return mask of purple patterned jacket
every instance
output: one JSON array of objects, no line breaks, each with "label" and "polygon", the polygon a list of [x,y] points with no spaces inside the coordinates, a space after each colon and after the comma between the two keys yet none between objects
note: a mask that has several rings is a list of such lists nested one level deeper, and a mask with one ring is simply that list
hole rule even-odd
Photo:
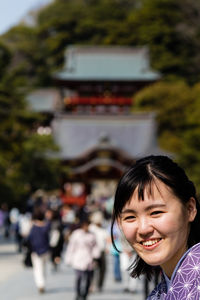
[{"label": "purple patterned jacket", "polygon": [[152,292],[146,300],[187,300],[200,300],[200,242],[189,249],[183,256],[178,263],[172,275],[168,292],[167,289],[167,285],[163,274],[161,281],[158,285]]}]

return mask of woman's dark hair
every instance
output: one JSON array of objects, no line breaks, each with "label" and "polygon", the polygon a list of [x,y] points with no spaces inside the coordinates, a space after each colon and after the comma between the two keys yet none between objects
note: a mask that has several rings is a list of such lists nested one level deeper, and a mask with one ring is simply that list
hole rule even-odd
[{"label": "woman's dark hair", "polygon": [[[184,170],[180,166],[167,156],[157,156],[151,155],[138,160],[130,168],[122,177],[119,182],[116,191],[112,217],[111,232],[111,236],[114,247],[115,247],[113,232],[113,228],[114,224],[121,214],[123,208],[131,198],[137,187],[138,191],[138,198],[144,200],[144,192],[147,187],[151,190],[151,184],[154,183],[156,184],[156,180],[159,180],[169,187],[170,187],[172,191],[181,201],[185,206],[191,197],[192,197],[196,200],[197,214],[194,220],[191,224],[188,240],[188,247],[192,246],[200,241],[200,232],[199,228],[200,216],[200,205],[197,199],[195,185],[188,178]],[[159,267],[154,267],[147,264],[138,256],[130,267],[132,277],[138,277],[142,274],[146,274],[149,280],[153,274],[158,271]]]},{"label": "woman's dark hair", "polygon": [[45,215],[44,211],[41,207],[35,206],[33,210],[32,217],[33,220],[37,220],[42,221],[45,219]]}]

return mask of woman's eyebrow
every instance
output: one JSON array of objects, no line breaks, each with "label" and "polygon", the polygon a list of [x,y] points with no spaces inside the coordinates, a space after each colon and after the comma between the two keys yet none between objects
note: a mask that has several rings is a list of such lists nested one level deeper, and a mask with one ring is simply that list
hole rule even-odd
[{"label": "woman's eyebrow", "polygon": [[154,204],[150,205],[145,208],[145,211],[149,211],[149,210],[157,208],[161,208],[166,207],[166,204],[161,204],[157,203],[159,204]]},{"label": "woman's eyebrow", "polygon": [[132,209],[125,209],[123,210],[122,210],[121,214],[130,213],[136,213],[136,211]]}]

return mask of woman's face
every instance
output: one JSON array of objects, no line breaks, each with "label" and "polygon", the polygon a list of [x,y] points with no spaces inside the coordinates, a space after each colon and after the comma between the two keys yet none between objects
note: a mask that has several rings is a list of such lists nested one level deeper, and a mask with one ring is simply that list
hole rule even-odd
[{"label": "woman's face", "polygon": [[160,265],[170,278],[177,263],[187,248],[187,242],[189,231],[189,223],[194,220],[196,213],[196,206],[195,199],[191,198],[185,207],[181,202],[173,193],[170,188],[160,181],[156,180],[156,184],[152,183],[151,190],[147,187],[144,193],[144,199],[138,199],[138,191],[136,189],[131,198],[126,204],[122,211],[119,221],[120,226],[126,238],[137,253],[146,263],[153,266]]}]

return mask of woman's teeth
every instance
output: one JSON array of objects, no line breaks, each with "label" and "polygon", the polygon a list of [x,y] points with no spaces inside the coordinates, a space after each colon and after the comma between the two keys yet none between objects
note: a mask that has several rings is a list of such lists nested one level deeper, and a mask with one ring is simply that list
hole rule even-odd
[{"label": "woman's teeth", "polygon": [[156,239],[154,240],[150,240],[142,242],[142,245],[147,246],[151,246],[159,242],[160,240],[161,239]]}]

